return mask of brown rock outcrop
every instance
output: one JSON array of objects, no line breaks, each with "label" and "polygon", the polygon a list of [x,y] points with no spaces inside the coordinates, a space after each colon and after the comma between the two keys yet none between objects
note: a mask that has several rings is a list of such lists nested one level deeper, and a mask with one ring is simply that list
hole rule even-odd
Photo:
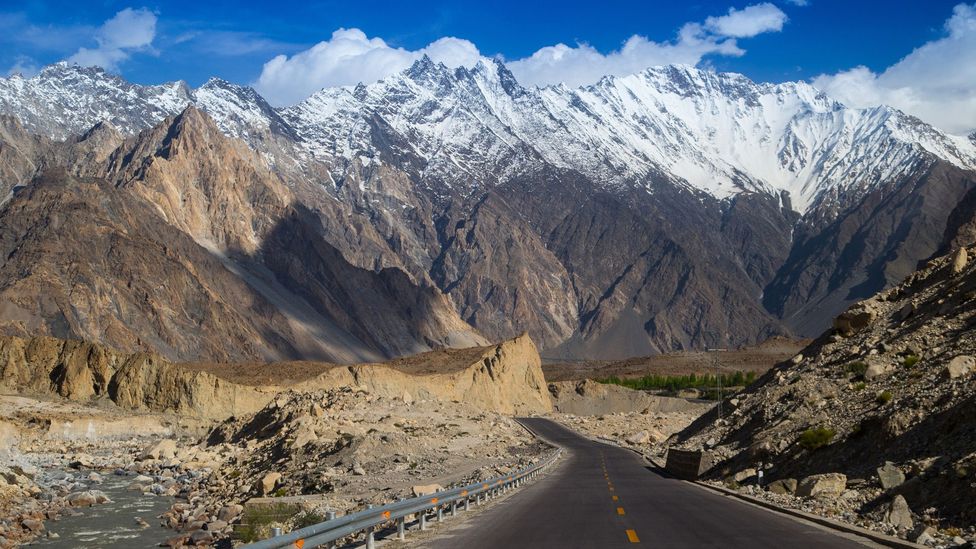
[{"label": "brown rock outcrop", "polygon": [[[417,399],[460,401],[488,410],[504,413],[538,413],[552,410],[537,350],[531,339],[525,335],[493,346],[428,353],[385,364],[379,363],[344,366],[322,363],[308,365],[313,374],[287,384],[263,383],[232,378],[219,364],[206,366],[176,364],[149,353],[122,354],[97,344],[51,338],[0,337],[0,389],[15,392],[56,395],[78,401],[107,397],[120,407],[137,410],[166,411],[213,419],[220,419],[252,413],[263,407],[279,392],[287,388],[304,391],[357,386],[377,395],[400,398],[407,392]],[[275,370],[277,365],[244,365],[239,368]]]}]

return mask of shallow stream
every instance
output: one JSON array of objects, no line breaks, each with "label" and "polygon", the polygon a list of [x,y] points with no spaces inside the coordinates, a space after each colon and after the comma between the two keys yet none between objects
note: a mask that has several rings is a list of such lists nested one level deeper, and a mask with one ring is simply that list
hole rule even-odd
[{"label": "shallow stream", "polygon": [[[157,496],[127,489],[133,481],[133,476],[120,476],[105,474],[103,483],[94,483],[79,479],[89,489],[102,490],[112,502],[87,508],[79,508],[75,514],[66,514],[57,520],[45,521],[47,531],[57,534],[58,538],[42,537],[30,545],[39,547],[71,549],[94,548],[133,548],[154,547],[177,533],[160,526],[158,516],[168,510],[173,502],[173,498]],[[142,518],[150,526],[144,527],[137,523],[136,518]],[[70,479],[71,473],[61,473],[62,478]],[[59,473],[46,473],[56,477]]]}]

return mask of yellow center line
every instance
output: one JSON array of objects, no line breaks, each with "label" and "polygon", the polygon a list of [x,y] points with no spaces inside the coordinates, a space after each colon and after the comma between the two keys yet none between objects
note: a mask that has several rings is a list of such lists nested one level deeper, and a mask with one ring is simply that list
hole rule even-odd
[{"label": "yellow center line", "polygon": [[617,507],[617,514],[622,516],[625,515],[625,511],[623,507]]},{"label": "yellow center line", "polygon": [[628,538],[631,543],[639,543],[640,541],[634,529],[627,529],[626,532]]},{"label": "yellow center line", "polygon": [[613,495],[612,498],[613,501],[618,501],[619,499],[620,498],[616,495]]}]

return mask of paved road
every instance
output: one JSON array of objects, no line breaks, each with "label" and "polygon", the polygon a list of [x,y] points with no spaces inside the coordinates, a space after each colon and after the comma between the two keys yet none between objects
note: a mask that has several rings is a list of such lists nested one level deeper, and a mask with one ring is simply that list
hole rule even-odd
[{"label": "paved road", "polygon": [[552,421],[532,417],[522,421],[540,436],[564,448],[568,455],[556,469],[490,509],[447,531],[429,545],[436,549],[604,548],[644,546],[667,548],[850,548],[879,547],[866,540],[837,534],[820,526],[786,517],[651,471],[637,455],[629,451],[591,441]]}]

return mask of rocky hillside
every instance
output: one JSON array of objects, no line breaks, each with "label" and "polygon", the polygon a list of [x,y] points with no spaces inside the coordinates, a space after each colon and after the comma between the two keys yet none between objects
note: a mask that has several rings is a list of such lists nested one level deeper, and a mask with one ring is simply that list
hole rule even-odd
[{"label": "rocky hillside", "polygon": [[270,360],[305,358],[345,362],[359,362],[425,351],[441,345],[470,346],[486,341],[458,316],[449,300],[433,285],[394,267],[374,271],[354,266],[324,238],[320,218],[296,201],[287,186],[246,146],[221,134],[210,117],[192,107],[127,140],[105,124],[70,142],[54,142],[26,134],[16,121],[8,120],[4,148],[10,173],[27,178],[0,208],[0,244],[7,259],[0,268],[0,325],[5,333],[22,336],[45,335],[96,341],[125,351],[154,351],[172,360]]},{"label": "rocky hillside", "polygon": [[[721,408],[704,416],[676,437],[679,445],[710,450],[719,461],[708,476],[746,481],[759,463],[767,464],[766,478],[777,491],[809,496],[819,491],[835,499],[819,503],[821,512],[846,516],[850,521],[870,516],[890,532],[932,540],[935,531],[925,531],[926,526],[934,527],[950,538],[976,524],[976,436],[974,382],[976,375],[976,261],[972,260],[973,249],[962,248],[932,261],[898,285],[854,305],[834,320],[833,327],[793,359],[776,367],[743,392],[726,401]],[[834,475],[803,480],[816,474]]]},{"label": "rocky hillside", "polygon": [[180,413],[184,415],[218,420],[252,413],[264,407],[278,393],[285,390],[310,391],[344,387],[359,387],[373,395],[404,400],[463,401],[472,406],[505,414],[529,414],[550,411],[552,407],[541,369],[539,355],[531,339],[526,335],[494,345],[457,350],[440,350],[384,363],[361,364],[349,366],[325,363],[221,364],[208,363],[179,364],[150,353],[122,353],[94,343],[46,338],[0,337],[0,390],[21,394],[55,395],[76,401],[108,400],[125,409]]},{"label": "rocky hillside", "polygon": [[[972,140],[951,136],[891,108],[849,109],[805,83],[760,84],[740,76],[677,66],[661,67],[579,88],[521,86],[502,63],[486,60],[471,69],[452,70],[424,58],[409,69],[374,84],[320,91],[298,105],[276,110],[249,88],[214,79],[193,91],[184,85],[136,86],[98,69],[56,64],[29,78],[0,78],[0,110],[11,129],[0,133],[0,187],[29,186],[38,174],[53,168],[106,180],[143,200],[164,219],[218,259],[282,316],[265,327],[243,326],[225,339],[251,341],[240,354],[356,361],[420,352],[442,344],[473,345],[479,333],[495,341],[528,331],[550,357],[616,359],[676,350],[739,347],[779,334],[815,335],[850,303],[898,282],[939,249],[951,208],[975,185],[976,152]],[[208,341],[182,341],[160,325],[134,329],[146,345],[174,359],[223,358]],[[118,346],[129,344],[98,325],[56,332],[57,313],[45,311],[36,322],[53,335],[90,338]],[[154,295],[140,312],[147,316],[170,315]],[[214,120],[207,131],[196,131],[201,110]],[[203,302],[176,301],[191,311]],[[300,247],[313,234],[316,245]]]}]

